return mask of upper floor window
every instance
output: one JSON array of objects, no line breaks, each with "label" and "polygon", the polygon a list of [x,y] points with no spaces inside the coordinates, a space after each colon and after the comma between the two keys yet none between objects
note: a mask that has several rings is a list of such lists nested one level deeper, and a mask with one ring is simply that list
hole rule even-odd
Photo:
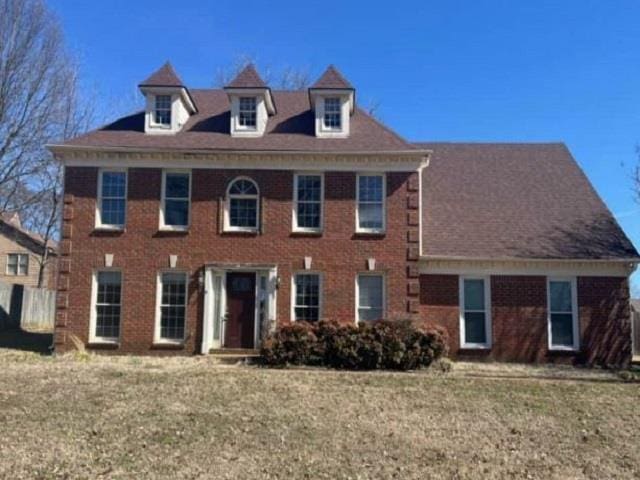
[{"label": "upper floor window", "polygon": [[171,95],[156,95],[155,98],[154,119],[154,123],[158,125],[169,127],[171,126],[172,108],[172,99]]},{"label": "upper floor window", "polygon": [[385,176],[382,174],[359,174],[357,177],[357,207],[356,211],[357,221],[357,231],[365,233],[382,233],[385,229],[385,201],[386,195]]},{"label": "upper floor window", "polygon": [[99,178],[96,227],[101,228],[110,228],[119,229],[123,228],[125,223],[126,203],[127,177],[126,171],[121,171],[101,170]]},{"label": "upper floor window", "polygon": [[329,97],[324,99],[324,111],[323,124],[326,129],[335,130],[339,130],[342,128],[341,105],[341,101],[339,97]]},{"label": "upper floor window", "polygon": [[294,230],[301,231],[320,231],[322,227],[323,174],[296,174],[294,178]]},{"label": "upper floor window", "polygon": [[257,112],[256,97],[239,97],[239,104],[238,123],[240,127],[250,129],[255,129],[257,124]]},{"label": "upper floor window", "polygon": [[191,177],[189,172],[181,172],[163,171],[163,181],[161,211],[161,228],[177,230],[187,230],[189,223],[190,197],[190,182]]},{"label": "upper floor window", "polygon": [[359,322],[364,321],[379,320],[383,318],[384,314],[384,276],[380,274],[360,274],[357,278],[357,318]]},{"label": "upper floor window", "polygon": [[226,219],[225,226],[227,230],[236,231],[257,231],[258,227],[259,209],[259,193],[257,185],[253,180],[246,178],[237,178],[229,186],[227,192]]},{"label": "upper floor window", "polygon": [[460,282],[460,324],[461,348],[489,348],[491,345],[491,329],[490,324],[491,320],[490,293],[490,282],[489,278],[481,277],[461,277]]},{"label": "upper floor window", "polygon": [[548,324],[549,348],[556,350],[577,350],[579,346],[579,336],[577,302],[576,283],[574,278],[554,278],[548,280]]},{"label": "upper floor window", "polygon": [[9,253],[7,256],[7,263],[6,274],[14,276],[24,276],[28,275],[29,255],[25,253]]}]

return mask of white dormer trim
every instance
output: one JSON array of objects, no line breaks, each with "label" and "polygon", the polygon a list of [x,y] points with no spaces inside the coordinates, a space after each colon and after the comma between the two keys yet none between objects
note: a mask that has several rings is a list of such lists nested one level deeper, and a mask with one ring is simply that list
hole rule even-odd
[{"label": "white dormer trim", "polygon": [[[275,113],[275,107],[269,88],[224,88],[229,97],[230,105],[230,134],[234,137],[259,137],[263,136],[266,130],[269,116]],[[252,97],[256,99],[256,127],[249,127],[240,125],[239,117],[240,109],[240,98],[245,97]]]},{"label": "white dormer trim", "polygon": [[[312,89],[310,92],[312,104],[314,108],[315,116],[315,133],[317,138],[345,138],[349,136],[350,130],[350,117],[353,112],[354,106],[354,99],[353,90],[345,89]],[[325,109],[325,100],[328,98],[339,98],[341,101],[341,129],[326,127],[324,123]]]},{"label": "white dormer trim", "polygon": [[[195,107],[191,101],[184,88],[166,87],[142,87],[142,92],[145,96],[145,133],[154,134],[174,134],[180,131],[187,122],[191,113],[195,113]],[[170,125],[159,124],[155,122],[155,116],[156,96],[166,95],[171,97],[171,121]]]}]

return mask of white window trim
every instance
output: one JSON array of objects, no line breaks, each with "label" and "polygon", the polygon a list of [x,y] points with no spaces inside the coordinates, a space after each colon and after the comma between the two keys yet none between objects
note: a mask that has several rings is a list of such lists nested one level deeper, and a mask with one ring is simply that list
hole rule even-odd
[{"label": "white window trim", "polygon": [[[127,216],[128,190],[128,170],[123,168],[101,168],[98,172],[98,186],[95,219],[95,228],[99,230],[110,230],[117,231],[124,230],[126,224]],[[102,224],[102,207],[103,195],[102,191],[103,183],[103,173],[124,173],[125,177],[124,193],[124,220],[122,225],[114,224]],[[107,197],[110,198],[121,198],[119,197]]]},{"label": "white window trim", "polygon": [[[548,349],[551,351],[579,351],[580,347],[579,317],[577,295],[577,281],[576,277],[547,277],[547,322],[548,344]],[[551,309],[550,288],[550,283],[554,281],[557,282],[569,282],[571,287],[572,318],[573,346],[552,345]]]},{"label": "white window trim", "polygon": [[[238,96],[238,112],[237,116],[235,120],[235,129],[239,131],[246,131],[253,132],[257,131],[258,125],[258,108],[259,100],[255,95],[251,95]],[[255,103],[255,109],[254,113],[256,118],[254,126],[241,125],[240,119],[242,111],[241,104],[242,104],[241,99],[243,98],[253,98]]]},{"label": "white window trim", "polygon": [[[159,229],[165,231],[175,231],[180,232],[189,230],[191,218],[192,198],[192,174],[191,170],[181,169],[163,169],[162,173],[161,196]],[[188,212],[187,225],[184,226],[180,225],[167,225],[165,224],[166,192],[166,180],[167,174],[188,174]]]},{"label": "white window trim", "polygon": [[298,271],[294,271],[291,277],[291,310],[290,314],[292,322],[296,322],[295,310],[296,304],[296,290],[295,277],[298,275],[317,275],[319,278],[318,286],[319,290],[318,311],[318,321],[322,320],[323,316],[323,285],[324,281],[322,273],[318,271],[308,270],[300,270]]},{"label": "white window trim", "polygon": [[[150,127],[157,129],[172,131],[173,129],[175,112],[174,111],[174,95],[167,93],[158,93],[153,95],[152,100],[152,106],[150,114],[149,123]],[[157,96],[166,96],[170,97],[170,120],[169,124],[165,124],[156,122],[155,119],[157,108]]]},{"label": "white window trim", "polygon": [[[260,189],[256,181],[249,177],[245,176],[239,176],[232,179],[227,186],[224,203],[224,232],[240,232],[257,233],[260,228],[261,214],[260,210],[261,198]],[[238,180],[245,180],[251,182],[256,187],[257,195],[247,195],[233,194],[233,198],[244,199],[255,198],[256,202],[256,226],[252,227],[230,226],[230,211],[231,201],[230,188]]]},{"label": "white window trim", "polygon": [[[322,131],[327,132],[343,132],[344,130],[343,105],[344,101],[342,97],[338,96],[331,96],[330,95],[322,97],[322,114],[320,119]],[[325,119],[327,112],[326,107],[326,103],[328,99],[337,99],[339,108],[337,112],[340,118],[340,127],[335,127],[325,125]]]},{"label": "white window trim", "polygon": [[[188,272],[181,270],[166,269],[157,272],[156,277],[156,303],[154,329],[154,339],[153,343],[156,345],[184,345],[187,337],[189,293],[189,276]],[[182,339],[167,339],[161,338],[161,317],[162,295],[162,276],[167,273],[184,275],[185,279],[185,308],[184,331]]]},{"label": "white window trim", "polygon": [[[30,255],[25,252],[8,252],[6,256],[6,260],[5,275],[15,277],[28,276],[29,274]],[[9,271],[9,259],[13,255],[17,256],[16,270],[15,274]],[[20,257],[24,255],[27,259],[26,266],[26,270],[24,274],[20,274]]]},{"label": "white window trim", "polygon": [[386,317],[387,309],[387,285],[386,287],[387,280],[386,276],[383,272],[369,271],[367,272],[361,272],[356,275],[355,282],[355,323],[368,322],[365,320],[360,321],[359,314],[359,309],[361,308],[359,304],[359,286],[358,281],[361,276],[377,276],[382,278],[382,314],[381,318],[383,319]]},{"label": "white window trim", "polygon": [[[459,319],[460,341],[460,348],[465,349],[490,349],[492,346],[492,326],[491,287],[491,276],[461,275],[459,278]],[[465,326],[465,311],[464,280],[484,280],[485,311],[485,331],[486,343],[469,343],[465,342],[466,335]]]},{"label": "white window trim", "polygon": [[[297,172],[294,174],[293,209],[293,224],[292,232],[311,233],[321,233],[324,228],[324,209],[325,191],[324,172],[311,172]],[[300,176],[320,176],[320,225],[318,228],[300,227],[299,228],[297,220],[298,208],[298,182]]]},{"label": "white window trim", "polygon": [[[117,268],[100,268],[92,272],[91,305],[89,328],[89,343],[97,344],[119,345],[122,333],[122,314],[123,310],[124,284],[124,276],[122,271]],[[102,272],[116,272],[120,273],[120,283],[121,287],[120,298],[120,318],[119,337],[100,337],[96,336],[97,318],[97,306],[98,274]]]},{"label": "white window trim", "polygon": [[[387,181],[385,173],[373,172],[369,172],[365,173],[358,173],[356,177],[356,233],[373,234],[384,234],[386,231],[386,214],[387,192]],[[378,229],[370,228],[360,228],[359,223],[359,216],[360,194],[359,183],[361,177],[367,177],[370,176],[382,176],[382,228]]]}]

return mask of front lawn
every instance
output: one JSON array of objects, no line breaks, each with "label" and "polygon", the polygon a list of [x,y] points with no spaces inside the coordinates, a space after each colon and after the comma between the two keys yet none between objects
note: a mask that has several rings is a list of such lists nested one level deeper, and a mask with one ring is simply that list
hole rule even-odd
[{"label": "front lawn", "polygon": [[87,360],[48,357],[6,351],[0,354],[0,478],[214,478],[218,479],[293,478],[361,479],[464,478],[638,478],[640,474],[640,384],[622,383],[615,374],[567,368],[542,368],[515,366],[456,364],[452,373],[352,373],[321,370],[279,370],[217,365],[209,358],[91,357]]}]

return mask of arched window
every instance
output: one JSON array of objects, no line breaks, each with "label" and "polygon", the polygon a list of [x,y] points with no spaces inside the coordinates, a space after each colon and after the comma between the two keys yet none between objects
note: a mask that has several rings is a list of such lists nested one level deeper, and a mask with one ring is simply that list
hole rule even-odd
[{"label": "arched window", "polygon": [[227,190],[226,211],[226,229],[233,231],[257,231],[258,227],[259,209],[259,191],[255,182],[249,178],[241,177],[233,180],[229,185]]}]

